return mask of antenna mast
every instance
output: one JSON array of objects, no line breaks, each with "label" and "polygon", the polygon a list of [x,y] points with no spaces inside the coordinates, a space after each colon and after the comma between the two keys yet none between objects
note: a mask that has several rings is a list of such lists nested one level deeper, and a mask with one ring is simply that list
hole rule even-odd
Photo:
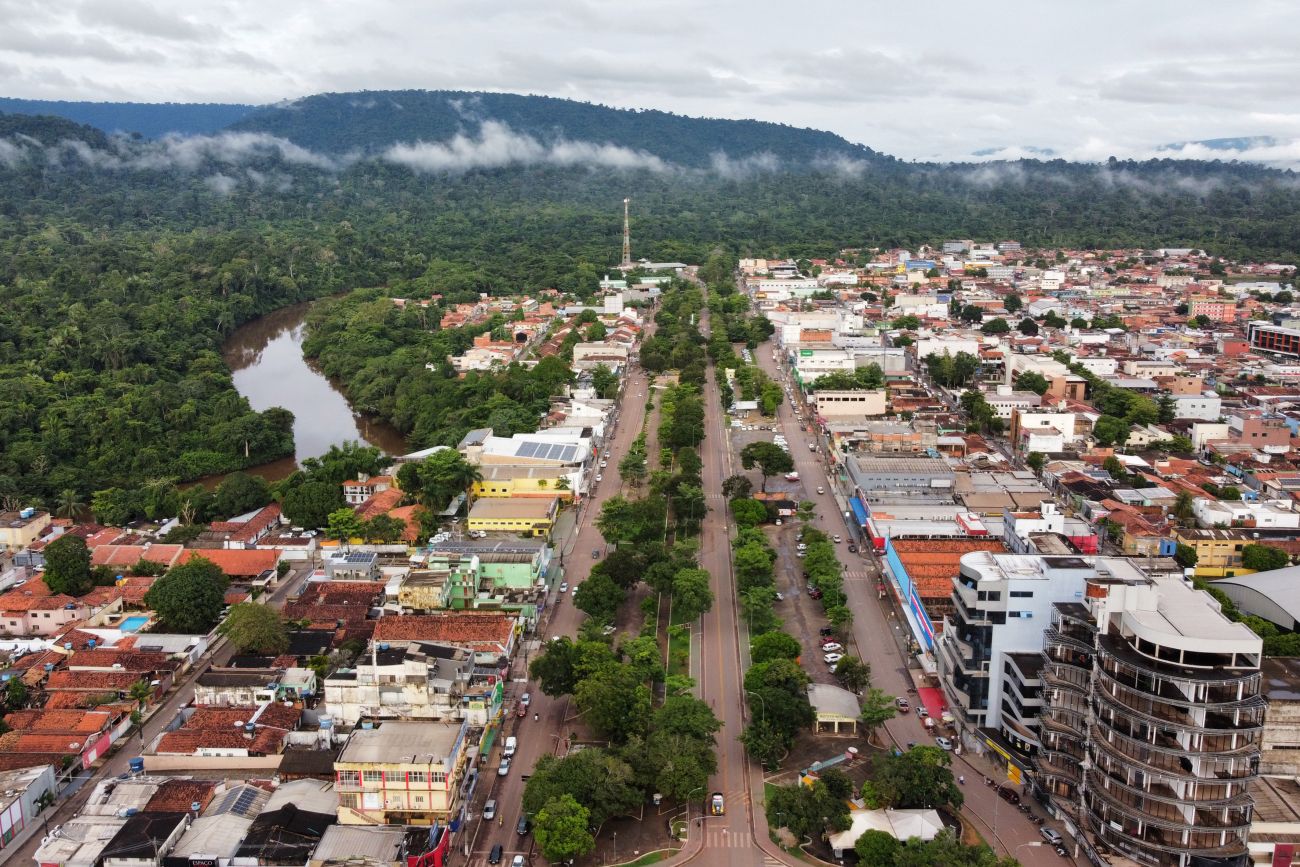
[{"label": "antenna mast", "polygon": [[632,264],[631,256],[630,233],[629,210],[630,198],[623,199],[624,209],[623,235],[622,248],[622,265],[629,268]]}]

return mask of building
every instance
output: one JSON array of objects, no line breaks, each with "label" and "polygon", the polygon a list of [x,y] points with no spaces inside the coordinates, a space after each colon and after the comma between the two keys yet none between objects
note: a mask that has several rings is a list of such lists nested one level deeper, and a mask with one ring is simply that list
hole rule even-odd
[{"label": "building", "polygon": [[[464,649],[429,643],[413,642],[397,645],[372,641],[369,653],[361,655],[353,668],[337,670],[327,677],[324,684],[325,702],[332,718],[345,725],[355,725],[360,719],[463,719],[471,699],[469,687],[474,668],[472,654]],[[482,692],[489,689],[485,683]]]},{"label": "building", "polygon": [[540,537],[549,537],[558,510],[559,498],[552,495],[544,498],[484,498],[474,503],[468,516],[467,527],[471,531],[520,533]]},{"label": "building", "polygon": [[[1294,778],[1300,777],[1300,657],[1270,657],[1264,659],[1261,666],[1264,680],[1263,692],[1267,704],[1260,750],[1260,774],[1265,775],[1279,775]],[[1300,808],[1300,800],[1295,805]]]},{"label": "building", "polygon": [[34,820],[45,805],[44,796],[49,793],[51,803],[58,792],[53,765],[41,764],[36,766],[0,772],[0,830],[0,849],[6,848]]},{"label": "building", "polygon": [[837,685],[813,682],[808,685],[808,697],[814,712],[814,732],[820,734],[834,734],[857,735],[858,719],[861,715],[860,701],[854,693]]},{"label": "building", "polygon": [[884,415],[887,408],[886,392],[883,388],[875,390],[828,390],[815,392],[812,399],[818,418],[831,419],[844,416],[854,417]]},{"label": "building", "polygon": [[955,473],[943,459],[919,455],[876,455],[859,454],[847,456],[845,464],[851,482],[860,497],[870,502],[924,502],[928,501],[951,502]]},{"label": "building", "polygon": [[1028,768],[1028,758],[1038,746],[1038,715],[1043,703],[1039,686],[1037,656],[1043,649],[1043,629],[1055,602],[1081,598],[1085,578],[1092,573],[1091,563],[1083,557],[1010,554],[976,551],[961,556],[958,574],[951,579],[952,613],[946,617],[935,654],[942,685],[966,738],[991,739],[1005,752],[1008,746],[1022,756],[1022,766]]},{"label": "building", "polygon": [[1247,838],[1252,816],[1251,781],[1257,777],[1265,708],[1260,667],[1263,642],[1245,625],[1228,621],[1210,595],[1190,588],[1177,570],[1167,574],[1147,574],[1131,559],[1097,557],[1081,601],[1056,603],[1047,632],[1042,673],[1046,703],[1041,719],[1041,749],[1036,758],[1039,786],[1066,821],[1067,830],[1093,851],[1098,846],[1139,863],[1165,865],[1246,864]]},{"label": "building", "polygon": [[395,483],[393,478],[387,475],[371,476],[364,475],[357,479],[349,480],[342,482],[345,501],[350,505],[355,506],[361,505],[376,494],[393,488]]},{"label": "building", "polygon": [[1174,408],[1174,418],[1179,419],[1188,419],[1202,421],[1216,421],[1222,413],[1222,400],[1213,390],[1194,395],[1176,395],[1172,397]]},{"label": "building", "polygon": [[27,508],[20,511],[0,511],[0,546],[10,553],[15,553],[36,541],[50,525],[52,521],[50,513],[32,508]]},{"label": "building", "polygon": [[377,728],[354,730],[335,763],[337,790],[339,794],[338,823],[346,825],[414,824],[419,825],[445,824],[458,817],[461,782],[467,763],[467,723],[394,721],[384,723]]},{"label": "building", "polygon": [[1251,542],[1250,534],[1243,530],[1177,528],[1172,532],[1176,543],[1192,548],[1196,552],[1195,574],[1200,577],[1227,577],[1253,571],[1242,569],[1242,552],[1245,545]]},{"label": "building", "polygon": [[1274,354],[1300,357],[1300,329],[1270,324],[1259,321],[1252,321],[1247,326],[1247,336],[1252,348],[1259,351]]},{"label": "building", "polygon": [[1025,409],[1015,409],[1012,414],[1008,438],[1015,448],[1024,453],[1037,452],[1051,454],[1064,451],[1066,445],[1075,439],[1075,415],[1071,412],[1032,411]]},{"label": "building", "polygon": [[1246,527],[1280,529],[1300,529],[1300,512],[1291,508],[1291,500],[1282,500],[1262,502],[1226,501],[1199,497],[1194,500],[1193,511],[1198,524],[1205,527],[1215,527],[1221,524],[1227,527]]},{"label": "building", "polygon": [[480,468],[481,480],[474,483],[471,489],[475,499],[487,497],[494,498],[529,497],[539,498],[558,497],[565,500],[573,500],[575,487],[580,483],[582,472],[565,467],[505,464],[501,465],[486,465]]},{"label": "building", "polygon": [[1206,316],[1212,323],[1231,323],[1236,319],[1237,311],[1237,304],[1235,300],[1213,297],[1197,297],[1190,300],[1188,307],[1188,314],[1194,318],[1201,315]]}]

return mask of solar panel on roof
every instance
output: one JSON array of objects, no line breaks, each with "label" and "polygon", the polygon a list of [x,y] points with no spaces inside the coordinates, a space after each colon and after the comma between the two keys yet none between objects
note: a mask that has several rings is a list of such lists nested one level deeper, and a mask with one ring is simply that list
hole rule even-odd
[{"label": "solar panel on roof", "polygon": [[530,457],[534,456],[539,444],[532,441],[525,441],[519,448],[517,452],[517,456]]},{"label": "solar panel on roof", "polygon": [[562,460],[567,461],[571,461],[577,453],[577,446],[565,446],[563,453]]}]

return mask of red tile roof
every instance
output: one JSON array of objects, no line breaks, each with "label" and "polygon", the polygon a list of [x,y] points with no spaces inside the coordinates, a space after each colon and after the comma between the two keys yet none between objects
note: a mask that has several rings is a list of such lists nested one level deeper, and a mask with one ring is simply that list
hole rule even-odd
[{"label": "red tile roof", "polygon": [[265,571],[276,568],[281,553],[277,550],[249,549],[245,550],[204,549],[187,549],[178,562],[183,565],[198,557],[207,559],[214,563],[229,577],[255,577]]},{"label": "red tile roof", "polygon": [[200,803],[200,810],[207,807],[219,782],[212,780],[170,779],[161,784],[143,808],[143,812],[189,812],[195,802]]},{"label": "red tile roof", "polygon": [[425,615],[390,616],[380,619],[375,626],[374,638],[381,641],[416,640],[440,641],[450,644],[487,650],[489,647],[506,647],[515,624],[512,618],[503,614],[477,613],[444,613]]},{"label": "red tile roof", "polygon": [[388,513],[399,504],[404,495],[400,489],[390,488],[383,491],[377,492],[356,508],[357,515],[364,520],[369,520],[379,515]]},{"label": "red tile roof", "polygon": [[[202,748],[246,749],[253,754],[272,754],[280,752],[290,730],[297,726],[301,713],[297,708],[274,704],[269,706],[259,715],[256,707],[226,707],[200,706],[181,728],[163,736],[157,748],[159,754],[191,754]],[[251,720],[257,715],[257,726],[251,737],[246,737],[240,725]]]},{"label": "red tile roof", "polygon": [[279,523],[281,514],[281,506],[277,503],[272,503],[262,509],[246,522],[239,524],[230,537],[231,542],[250,542],[269,528]]},{"label": "red tile roof", "polygon": [[123,670],[113,671],[57,670],[49,674],[46,685],[47,691],[109,692],[125,691],[142,678],[139,674]]},{"label": "red tile roof", "polygon": [[960,559],[964,554],[975,551],[1005,552],[1007,548],[999,541],[994,539],[976,540],[966,539],[895,540],[893,546],[922,598],[948,598],[952,592],[952,578],[958,574]]},{"label": "red tile roof", "polygon": [[35,709],[11,712],[4,720],[13,730],[36,734],[66,733],[83,736],[103,731],[112,724],[112,715],[104,712],[83,712],[74,710]]},{"label": "red tile roof", "polygon": [[144,560],[169,566],[173,565],[184,549],[182,545],[173,544],[118,545],[113,544],[96,546],[92,551],[92,567],[101,565],[126,569],[140,561]]},{"label": "red tile roof", "polygon": [[[179,667],[179,663],[169,658],[164,652],[124,650],[116,648],[97,648],[74,653],[68,660],[68,667],[73,670],[87,670],[108,671],[121,670],[137,673],[137,680],[140,674],[162,671],[173,671]],[[120,666],[120,670],[113,667]]]}]

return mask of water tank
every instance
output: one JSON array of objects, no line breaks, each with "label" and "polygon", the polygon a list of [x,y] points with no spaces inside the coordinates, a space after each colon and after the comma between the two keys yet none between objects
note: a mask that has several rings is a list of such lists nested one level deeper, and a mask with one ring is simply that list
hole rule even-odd
[{"label": "water tank", "polygon": [[44,666],[44,670],[47,672],[52,672],[55,667],[53,663],[46,663]]},{"label": "water tank", "polygon": [[96,646],[96,639],[88,639],[88,648],[93,650]]},{"label": "water tank", "polygon": [[364,730],[372,730],[374,727],[373,722],[367,721],[361,722],[361,728]]},{"label": "water tank", "polygon": [[323,730],[327,730],[332,728],[332,718],[327,715],[320,715],[318,721],[319,728]]},{"label": "water tank", "polygon": [[388,651],[390,648],[390,644],[386,643],[380,643],[378,649],[381,651]]},{"label": "water tank", "polygon": [[136,757],[129,760],[129,768],[134,773],[139,773],[144,771],[144,759],[141,757]]},{"label": "water tank", "polygon": [[35,508],[30,507],[20,510],[20,518],[24,520],[28,519],[34,516],[35,512]]},{"label": "water tank", "polygon": [[71,642],[66,642],[64,645],[64,649],[68,651],[72,651],[74,646]]}]

